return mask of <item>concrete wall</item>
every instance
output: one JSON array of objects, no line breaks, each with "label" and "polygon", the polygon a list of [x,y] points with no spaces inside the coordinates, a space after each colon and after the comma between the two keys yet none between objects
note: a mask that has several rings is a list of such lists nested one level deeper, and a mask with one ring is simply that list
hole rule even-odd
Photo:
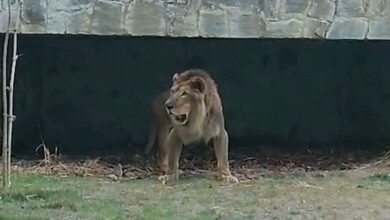
[{"label": "concrete wall", "polygon": [[33,152],[40,143],[39,126],[48,147],[59,146],[63,153],[81,152],[92,153],[103,153],[115,150],[135,151],[146,142],[149,121],[148,102],[152,96],[169,87],[174,72],[196,67],[208,70],[218,84],[224,105],[227,127],[231,137],[231,150],[240,151],[246,146],[255,146],[260,144],[281,145],[287,149],[292,146],[307,147],[329,147],[341,145],[360,146],[370,149],[390,142],[390,63],[388,57],[390,45],[387,41],[319,41],[297,40],[258,40],[154,38],[145,37],[139,38],[48,35],[23,35],[20,40],[20,50],[23,54],[19,61],[16,80],[16,93],[15,152]]},{"label": "concrete wall", "polygon": [[[184,37],[227,38],[315,38],[338,39],[390,39],[390,0],[24,0],[21,14],[22,24],[21,29],[23,33],[83,34],[105,35],[160,36]],[[5,0],[0,0],[0,32],[4,32],[6,20]]]}]

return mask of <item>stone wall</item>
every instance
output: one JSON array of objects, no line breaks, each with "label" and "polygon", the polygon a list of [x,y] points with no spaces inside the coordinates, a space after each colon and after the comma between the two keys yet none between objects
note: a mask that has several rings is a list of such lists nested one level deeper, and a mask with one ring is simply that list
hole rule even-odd
[{"label": "stone wall", "polygon": [[[111,35],[154,36],[222,38],[315,38],[338,39],[390,39],[390,0],[23,0],[22,15],[22,33],[78,34]],[[0,32],[4,32],[6,19],[5,0],[0,0]]]}]

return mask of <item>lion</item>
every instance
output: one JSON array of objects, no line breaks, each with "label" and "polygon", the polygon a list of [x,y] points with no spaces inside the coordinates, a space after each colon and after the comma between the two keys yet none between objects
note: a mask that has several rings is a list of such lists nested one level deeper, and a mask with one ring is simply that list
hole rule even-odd
[{"label": "lion", "polygon": [[187,145],[196,142],[202,142],[213,147],[217,161],[218,177],[232,183],[238,182],[238,179],[232,175],[229,168],[228,155],[228,148],[229,138],[226,130],[222,103],[215,83],[208,73],[200,69],[190,69],[180,73],[174,73],[172,80],[172,85],[170,89],[159,96],[152,101],[152,111],[153,121],[151,131],[145,153],[149,152],[157,140],[159,158],[159,167],[164,174],[158,177],[164,184],[168,181],[179,179],[179,161],[183,145]]}]

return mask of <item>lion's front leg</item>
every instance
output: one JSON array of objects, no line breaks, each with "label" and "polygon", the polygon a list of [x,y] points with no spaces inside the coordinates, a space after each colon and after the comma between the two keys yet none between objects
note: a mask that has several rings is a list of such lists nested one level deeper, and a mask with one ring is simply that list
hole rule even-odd
[{"label": "lion's front leg", "polygon": [[229,168],[228,155],[228,135],[225,129],[221,134],[214,138],[213,139],[213,145],[217,160],[218,175],[220,179],[222,179],[230,183],[237,183],[238,179],[232,175]]},{"label": "lion's front leg", "polygon": [[168,128],[163,127],[163,128],[160,127],[158,132],[158,136],[157,142],[158,140],[158,165],[160,169],[163,173],[165,173],[169,171],[168,156],[169,150],[166,144],[167,136],[168,132]]},{"label": "lion's front leg", "polygon": [[168,165],[167,169],[163,169],[165,175],[159,176],[158,180],[165,184],[170,181],[174,181],[178,180],[179,176],[179,162],[183,144],[181,142],[178,138],[172,135],[166,140],[165,144],[166,144],[165,148],[167,151],[165,157],[165,161],[166,161]]}]

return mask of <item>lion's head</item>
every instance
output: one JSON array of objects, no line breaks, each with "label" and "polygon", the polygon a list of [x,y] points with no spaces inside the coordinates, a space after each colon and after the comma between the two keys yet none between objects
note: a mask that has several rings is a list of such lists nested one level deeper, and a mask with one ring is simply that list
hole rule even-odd
[{"label": "lion's head", "polygon": [[172,86],[170,90],[170,94],[169,98],[165,101],[165,109],[171,120],[175,125],[184,126],[188,124],[193,118],[199,119],[200,116],[204,115],[205,109],[205,102],[204,102],[207,89],[205,80],[198,76],[189,77],[188,74],[182,73],[181,74],[175,73],[172,80],[173,82]]}]

